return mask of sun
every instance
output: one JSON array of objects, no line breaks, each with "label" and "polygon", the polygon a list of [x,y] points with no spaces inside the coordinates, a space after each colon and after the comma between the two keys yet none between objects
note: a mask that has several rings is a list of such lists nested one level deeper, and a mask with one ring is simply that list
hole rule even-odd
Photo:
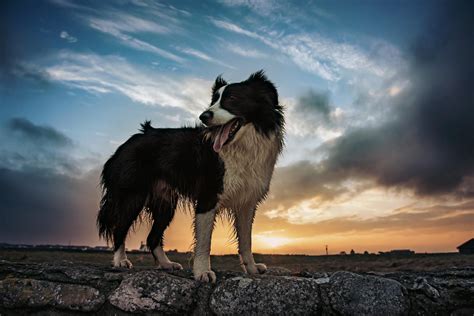
[{"label": "sun", "polygon": [[260,242],[270,248],[277,248],[287,244],[291,242],[291,240],[290,239],[285,237],[267,236],[257,235],[259,236],[256,236]]}]

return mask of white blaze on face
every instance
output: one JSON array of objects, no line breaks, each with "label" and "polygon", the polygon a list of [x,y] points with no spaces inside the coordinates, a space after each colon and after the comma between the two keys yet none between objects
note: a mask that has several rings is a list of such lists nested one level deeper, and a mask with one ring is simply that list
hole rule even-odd
[{"label": "white blaze on face", "polygon": [[227,86],[227,85],[220,88],[217,93],[219,94],[219,99],[213,104],[211,106],[208,110],[212,112],[213,112],[213,118],[210,123],[213,125],[221,125],[226,123],[235,118],[235,115],[234,115],[221,107],[221,103],[223,92]]}]

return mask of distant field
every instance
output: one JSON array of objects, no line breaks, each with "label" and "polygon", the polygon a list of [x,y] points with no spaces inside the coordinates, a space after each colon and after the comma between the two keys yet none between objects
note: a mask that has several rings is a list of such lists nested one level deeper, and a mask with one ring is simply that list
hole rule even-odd
[{"label": "distant field", "polygon": [[[335,271],[342,270],[358,272],[379,271],[383,272],[407,270],[418,271],[425,271],[459,267],[474,267],[474,255],[462,255],[455,253],[448,254],[418,254],[410,256],[398,257],[372,255],[320,256],[285,255],[255,255],[256,261],[265,263],[269,266],[275,266],[287,268],[294,272],[306,271]],[[82,263],[89,263],[109,265],[112,258],[112,253],[91,253],[56,251],[8,250],[2,249],[0,253],[0,260],[5,260],[19,262],[56,262],[66,261]],[[223,256],[212,256],[213,269],[220,270],[240,271],[237,255],[225,255]],[[129,253],[129,258],[136,267],[153,266],[154,262],[151,254]],[[186,268],[191,268],[190,254],[178,253],[172,253],[168,255],[171,260],[179,262]]]}]

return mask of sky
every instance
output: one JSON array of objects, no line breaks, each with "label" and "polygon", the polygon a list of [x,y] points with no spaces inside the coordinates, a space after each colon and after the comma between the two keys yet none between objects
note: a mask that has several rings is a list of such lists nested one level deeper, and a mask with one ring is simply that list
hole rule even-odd
[{"label": "sky", "polygon": [[[196,123],[198,115],[210,104],[212,82],[220,74],[229,82],[243,81],[252,73],[262,68],[277,87],[286,118],[286,145],[276,167],[268,198],[258,209],[253,232],[254,251],[264,253],[324,254],[327,244],[331,254],[349,250],[374,252],[405,248],[421,252],[452,252],[464,241],[474,237],[474,46],[473,4],[469,1],[310,1],[306,2],[281,0],[155,1],[135,0],[97,1],[54,0],[46,1],[21,0],[0,2],[0,220],[0,243],[105,245],[98,237],[95,221],[100,195],[99,176],[102,165],[121,143],[137,131],[141,122],[148,119],[156,127],[178,127]],[[191,214],[179,212],[165,236],[165,249],[192,250]],[[231,227],[224,219],[219,219],[213,238],[212,252],[216,254],[236,253]],[[146,239],[149,227],[144,221],[129,234],[126,247],[133,249]]]}]

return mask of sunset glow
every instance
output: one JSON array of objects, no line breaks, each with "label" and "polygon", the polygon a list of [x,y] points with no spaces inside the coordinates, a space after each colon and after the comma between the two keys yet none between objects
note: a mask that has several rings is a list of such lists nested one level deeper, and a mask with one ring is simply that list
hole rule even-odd
[{"label": "sunset glow", "polygon": [[[199,124],[198,115],[210,105],[212,84],[219,74],[230,83],[243,80],[261,68],[278,89],[278,99],[285,112],[285,146],[275,168],[267,198],[258,207],[253,228],[253,251],[263,253],[326,254],[337,254],[343,251],[374,252],[408,248],[420,252],[455,252],[457,246],[474,236],[474,173],[473,44],[472,3],[453,1],[316,1],[305,3],[288,0],[237,1],[227,0],[206,1],[126,0],[122,1],[60,0],[2,2],[0,52],[0,243],[95,245],[106,245],[98,236],[96,220],[101,195],[100,173],[105,162],[148,119],[154,127],[174,128]],[[193,243],[192,212],[179,209],[165,236],[165,248],[191,252]],[[219,219],[213,235],[212,254],[237,253],[233,223]],[[144,216],[129,233],[126,248],[135,249],[148,238],[149,224]]]}]

